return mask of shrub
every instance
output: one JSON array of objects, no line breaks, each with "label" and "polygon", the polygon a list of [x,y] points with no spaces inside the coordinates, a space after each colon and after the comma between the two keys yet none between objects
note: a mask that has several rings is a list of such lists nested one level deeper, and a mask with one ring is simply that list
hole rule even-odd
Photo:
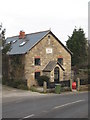
[{"label": "shrub", "polygon": [[4,80],[2,76],[2,83],[4,85],[6,84],[6,80],[5,78]]},{"label": "shrub", "polygon": [[31,86],[30,89],[32,92],[36,92],[36,88],[33,86]]},{"label": "shrub", "polygon": [[39,86],[43,86],[43,82],[46,81],[48,85],[49,83],[49,79],[51,79],[47,76],[43,75],[41,76],[37,79],[37,81]]},{"label": "shrub", "polygon": [[32,92],[39,92],[35,86],[31,86],[30,89]]},{"label": "shrub", "polygon": [[21,84],[17,86],[18,89],[27,90],[28,90],[28,87],[23,84]]},{"label": "shrub", "polygon": [[13,80],[15,79],[3,79],[2,82],[4,85],[10,86],[16,88],[23,89],[27,89],[27,84],[26,80],[18,79]]},{"label": "shrub", "polygon": [[13,82],[13,80],[11,79],[2,78],[2,83],[3,85],[12,86]]}]

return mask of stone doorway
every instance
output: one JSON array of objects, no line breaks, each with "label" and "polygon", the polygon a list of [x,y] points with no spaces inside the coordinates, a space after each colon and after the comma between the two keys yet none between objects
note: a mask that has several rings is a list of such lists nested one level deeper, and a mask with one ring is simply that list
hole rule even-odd
[{"label": "stone doorway", "polygon": [[59,83],[60,79],[59,81],[60,77],[60,72],[59,67],[55,67],[54,72],[54,81],[55,83]]}]

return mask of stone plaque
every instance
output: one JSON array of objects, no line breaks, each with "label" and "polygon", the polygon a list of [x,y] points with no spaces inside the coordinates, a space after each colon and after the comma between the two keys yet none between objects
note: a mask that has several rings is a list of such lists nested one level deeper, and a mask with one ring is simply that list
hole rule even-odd
[{"label": "stone plaque", "polygon": [[47,54],[51,54],[52,52],[52,48],[46,48],[46,52]]}]

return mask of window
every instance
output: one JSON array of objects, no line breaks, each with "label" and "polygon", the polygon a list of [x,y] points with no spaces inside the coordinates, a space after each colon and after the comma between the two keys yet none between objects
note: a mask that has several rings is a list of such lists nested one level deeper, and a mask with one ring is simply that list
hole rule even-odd
[{"label": "window", "polygon": [[40,77],[40,72],[35,72],[35,79],[38,79],[39,75]]},{"label": "window", "polygon": [[49,34],[48,39],[50,39],[50,35]]},{"label": "window", "polygon": [[54,79],[55,81],[59,81],[59,68],[57,66],[54,70]]},{"label": "window", "polygon": [[8,41],[8,44],[12,43],[10,42],[12,41]]},{"label": "window", "polygon": [[13,43],[14,43],[18,40],[14,40]]},{"label": "window", "polygon": [[26,42],[25,41],[19,44],[21,45],[18,46],[22,46],[25,45]]},{"label": "window", "polygon": [[58,58],[58,62],[62,65],[63,65],[63,58]]},{"label": "window", "polygon": [[50,46],[50,36],[48,36],[48,43]]},{"label": "window", "polygon": [[35,58],[35,65],[40,65],[40,58]]}]

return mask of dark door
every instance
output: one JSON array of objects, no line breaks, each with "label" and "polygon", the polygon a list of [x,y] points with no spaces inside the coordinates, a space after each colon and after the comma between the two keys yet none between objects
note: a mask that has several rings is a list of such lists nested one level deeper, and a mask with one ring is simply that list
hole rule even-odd
[{"label": "dark door", "polygon": [[56,67],[54,70],[54,82],[57,83],[59,82],[60,75],[59,72],[59,67]]}]

